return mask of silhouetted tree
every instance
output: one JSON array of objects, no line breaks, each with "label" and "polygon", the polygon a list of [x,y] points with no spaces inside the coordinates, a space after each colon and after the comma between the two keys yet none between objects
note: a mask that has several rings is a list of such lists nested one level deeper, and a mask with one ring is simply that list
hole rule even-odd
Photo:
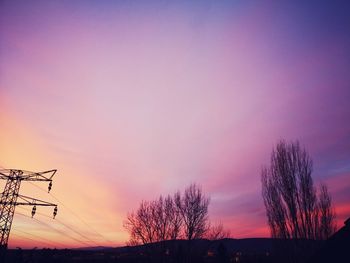
[{"label": "silhouetted tree", "polygon": [[319,202],[319,214],[320,212],[319,219],[319,232],[320,236],[318,238],[324,240],[331,236],[336,230],[335,217],[335,213],[333,208],[332,207],[332,202],[331,197],[328,192],[327,186],[323,184],[322,183],[320,187]]},{"label": "silhouetted tree", "polygon": [[181,228],[183,224],[183,222],[181,212],[179,208],[176,204],[177,203],[182,199],[181,198],[180,192],[176,192],[171,199],[170,195],[166,200],[166,203],[165,208],[168,214],[168,218],[170,222],[169,224],[168,235],[168,239],[174,240],[180,237],[181,232]]},{"label": "silhouetted tree", "polygon": [[137,211],[136,212],[132,212],[128,214],[127,219],[124,223],[124,227],[128,230],[130,234],[130,238],[129,245],[134,245],[142,243],[142,244],[151,243],[156,241],[156,230],[153,216],[155,207],[151,202],[142,201]]},{"label": "silhouetted tree", "polygon": [[152,209],[152,222],[154,222],[154,229],[156,237],[155,240],[158,241],[166,240],[167,238],[169,225],[170,223],[169,218],[169,214],[165,209],[165,200],[161,195],[157,201],[152,202],[152,207],[153,205],[154,209]]},{"label": "silhouetted tree", "polygon": [[176,193],[173,197],[169,195],[164,199],[161,195],[157,201],[152,202],[153,209],[150,210],[153,212],[152,219],[154,223],[156,237],[156,241],[176,239],[179,237],[182,223],[182,218],[179,210],[174,201],[179,198],[179,193]]},{"label": "silhouetted tree", "polygon": [[208,212],[209,198],[204,195],[201,188],[195,184],[191,184],[185,191],[182,197],[176,200],[176,204],[182,216],[184,227],[184,235],[186,239],[190,240],[200,238],[204,236],[208,229]]},{"label": "silhouetted tree", "polygon": [[317,198],[316,188],[313,185],[313,181],[311,176],[312,170],[312,161],[305,149],[302,150],[298,142],[288,144],[284,141],[280,141],[271,154],[271,164],[269,168],[263,168],[262,173],[262,192],[269,225],[272,237],[288,239],[293,238],[316,239],[327,239],[334,231],[334,213],[331,204],[331,199],[325,185],[321,186],[320,197]]},{"label": "silhouetted tree", "polygon": [[[169,195],[165,197],[161,196],[157,199],[153,201],[142,201],[137,210],[128,214],[124,222],[124,226],[131,235],[127,245],[132,245],[155,243],[149,251],[149,256],[154,260],[158,260],[163,261],[167,250],[175,251],[177,249],[170,243],[158,242],[166,240],[175,240],[181,236],[189,240],[186,260],[190,262],[193,258],[189,256],[192,252],[191,239],[203,238],[209,227],[208,218],[208,212],[209,198],[204,195],[200,187],[195,184],[191,184],[183,193],[177,192],[173,195]],[[218,238],[224,234],[223,227],[219,225],[215,230],[214,236]]]},{"label": "silhouetted tree", "polygon": [[173,239],[177,239],[180,234],[182,223],[182,216],[175,202],[177,200],[181,199],[180,194],[176,193],[173,197],[169,195],[164,199],[161,195],[157,200],[149,202],[147,201],[142,201],[136,212],[129,213],[125,222],[124,223],[124,227],[130,232],[130,239],[127,245],[132,245],[143,244]]},{"label": "silhouetted tree", "polygon": [[305,246],[305,242],[297,242],[297,240],[306,239],[318,240],[319,239],[326,239],[335,232],[335,225],[334,221],[335,217],[331,202],[331,198],[325,185],[321,185],[319,195],[318,195],[311,176],[312,170],[312,161],[306,150],[301,148],[298,142],[286,144],[282,139],[273,150],[271,156],[271,165],[267,168],[263,168],[261,176],[262,182],[262,192],[267,216],[272,238],[291,239],[295,240],[293,248],[289,249],[289,254],[285,256],[292,262],[297,262],[306,257],[306,253],[311,253],[312,248]]}]

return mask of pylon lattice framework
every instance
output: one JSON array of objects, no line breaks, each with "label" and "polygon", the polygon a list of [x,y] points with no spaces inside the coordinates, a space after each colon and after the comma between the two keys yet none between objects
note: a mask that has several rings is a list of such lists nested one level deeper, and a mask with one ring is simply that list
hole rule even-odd
[{"label": "pylon lattice framework", "polygon": [[55,204],[19,194],[20,186],[22,181],[42,181],[49,182],[48,193],[51,189],[52,185],[52,178],[57,170],[51,170],[43,172],[38,172],[38,173],[20,170],[12,169],[4,169],[0,171],[0,179],[6,180],[6,184],[0,200],[0,249],[6,249],[7,247],[12,223],[16,205],[25,205],[32,206],[32,216],[34,216],[36,210],[36,206],[51,206],[55,207],[53,217],[55,217],[57,213],[57,204]]}]

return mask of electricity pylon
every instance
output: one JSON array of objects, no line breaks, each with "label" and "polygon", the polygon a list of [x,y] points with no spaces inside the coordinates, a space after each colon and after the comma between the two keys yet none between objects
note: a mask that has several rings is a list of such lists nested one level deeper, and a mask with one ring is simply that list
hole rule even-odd
[{"label": "electricity pylon", "polygon": [[32,206],[32,218],[36,211],[36,206],[53,206],[54,208],[53,218],[55,218],[57,211],[57,204],[55,204],[44,201],[30,197],[24,196],[19,194],[20,186],[22,181],[40,181],[49,182],[48,193],[52,187],[52,178],[57,170],[51,170],[43,172],[32,172],[20,170],[12,169],[4,169],[0,171],[0,179],[7,180],[4,190],[1,196],[0,203],[0,250],[6,250],[7,248],[10,231],[13,219],[16,206],[21,205],[25,205]]}]

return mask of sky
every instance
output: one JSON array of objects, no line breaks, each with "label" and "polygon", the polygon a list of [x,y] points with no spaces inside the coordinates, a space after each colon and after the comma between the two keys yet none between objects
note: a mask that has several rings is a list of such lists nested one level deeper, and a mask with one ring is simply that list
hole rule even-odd
[{"label": "sky", "polygon": [[[77,247],[102,245],[111,246],[124,245],[129,237],[122,224],[128,212],[136,209],[142,200],[149,200],[184,189],[191,183],[198,183],[210,198],[209,214],[212,222],[222,222],[234,238],[269,237],[261,190],[260,173],[263,166],[268,165],[272,149],[280,139],[300,142],[309,152],[313,160],[313,176],[315,185],[326,183],[332,196],[339,228],[350,215],[350,18],[350,5],[341,1],[146,1],[10,1],[0,1],[0,167],[37,171],[57,169],[51,193],[47,194],[47,183],[22,183],[20,193],[58,204],[58,215],[53,221],[51,208],[38,207],[34,219],[30,218],[31,207],[17,207],[9,243],[9,247]],[[6,182],[0,181],[1,190]]]}]

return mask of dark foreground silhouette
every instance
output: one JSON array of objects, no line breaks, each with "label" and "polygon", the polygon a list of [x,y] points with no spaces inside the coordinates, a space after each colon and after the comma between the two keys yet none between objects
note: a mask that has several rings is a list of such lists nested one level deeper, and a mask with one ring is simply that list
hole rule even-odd
[{"label": "dark foreground silhouette", "polygon": [[[251,239],[226,239],[211,241],[202,239],[189,241],[185,240],[180,240],[168,241],[138,246],[114,248],[107,248],[101,247],[77,249],[66,249],[62,250],[52,249],[28,250],[8,250],[6,262],[30,263],[29,262],[37,263],[46,262],[60,263],[59,262],[121,262],[139,263],[146,262],[164,263],[179,262],[206,262],[210,263],[219,262],[278,262],[279,253],[276,252],[275,247],[279,247],[283,243],[283,247],[291,245],[292,242],[266,238],[253,238]],[[306,243],[314,245],[316,241],[302,241]]]},{"label": "dark foreground silhouette", "polygon": [[336,262],[341,263],[350,262],[350,219],[348,219],[342,228],[326,241],[304,240],[286,240],[266,238],[234,239],[209,240],[201,239],[189,241],[185,240],[173,240],[137,246],[130,246],[114,248],[100,247],[56,250],[58,249],[43,249],[25,250],[19,249],[7,251],[6,262],[17,263],[41,263],[48,262],[57,263],[66,262],[103,263],[107,262],[134,263],[174,263],[179,262],[189,263],[244,262],[249,263],[262,262],[289,262],[291,258],[288,257],[288,253],[298,247],[311,248],[303,251],[308,251],[308,254],[303,253],[301,262]]},{"label": "dark foreground silhouette", "polygon": [[315,262],[323,263],[328,262],[350,262],[350,217],[344,223],[345,225],[340,229],[331,237],[327,240],[319,251],[311,258],[310,263]]}]

